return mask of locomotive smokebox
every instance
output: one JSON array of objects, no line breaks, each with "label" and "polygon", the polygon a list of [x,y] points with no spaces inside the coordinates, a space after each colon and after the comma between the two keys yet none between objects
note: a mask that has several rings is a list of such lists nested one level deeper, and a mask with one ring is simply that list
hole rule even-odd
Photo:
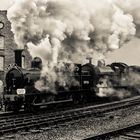
[{"label": "locomotive smokebox", "polygon": [[15,51],[14,49],[15,55],[15,63],[20,67],[22,67],[22,54],[23,50],[21,49],[16,49]]}]

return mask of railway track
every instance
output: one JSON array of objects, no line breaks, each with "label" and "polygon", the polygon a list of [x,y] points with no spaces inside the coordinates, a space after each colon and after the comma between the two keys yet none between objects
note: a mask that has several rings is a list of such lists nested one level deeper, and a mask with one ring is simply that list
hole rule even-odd
[{"label": "railway track", "polygon": [[0,117],[0,134],[3,134],[9,132],[15,132],[19,130],[23,129],[27,130],[31,128],[38,128],[41,126],[48,126],[46,127],[54,126],[62,124],[65,124],[66,122],[70,122],[70,123],[77,120],[81,118],[92,116],[97,116],[105,113],[124,108],[126,108],[140,104],[140,96],[138,96],[131,99],[126,99],[124,100],[111,103],[102,104],[102,105],[91,106],[80,108],[62,111],[60,111],[52,113],[44,112],[46,111],[39,113],[23,113],[15,115],[16,114],[11,114],[9,117],[9,114],[1,114]]},{"label": "railway track", "polygon": [[140,140],[140,128],[139,130],[140,126],[140,121],[139,123],[131,124],[127,125],[129,126],[124,126],[124,127],[113,130],[97,135],[92,135],[88,136],[82,140]]},{"label": "railway track", "polygon": [[120,140],[139,140],[140,138],[140,130],[132,130],[134,131],[130,131],[127,133],[122,134],[117,138]]}]

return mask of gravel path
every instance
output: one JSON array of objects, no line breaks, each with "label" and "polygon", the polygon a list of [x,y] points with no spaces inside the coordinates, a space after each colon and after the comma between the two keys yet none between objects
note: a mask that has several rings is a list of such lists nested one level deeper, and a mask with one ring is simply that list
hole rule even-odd
[{"label": "gravel path", "polygon": [[140,107],[132,107],[130,108],[121,110],[107,114],[106,113],[104,117],[97,117],[99,118],[91,117],[82,119],[73,124],[70,124],[66,126],[60,126],[51,130],[48,130],[38,133],[33,132],[25,135],[21,134],[20,132],[10,137],[10,135],[5,136],[1,137],[0,138],[6,140],[6,139],[15,140],[80,140],[86,136],[90,135],[94,135],[98,134],[124,126],[128,124],[133,124],[137,122],[140,122]]}]

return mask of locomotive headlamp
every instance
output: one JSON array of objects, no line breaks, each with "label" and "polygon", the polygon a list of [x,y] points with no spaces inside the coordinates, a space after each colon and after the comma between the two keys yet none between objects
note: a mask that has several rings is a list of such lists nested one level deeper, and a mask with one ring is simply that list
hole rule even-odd
[{"label": "locomotive headlamp", "polygon": [[26,92],[26,90],[24,89],[17,89],[17,94],[20,95],[24,95]]}]

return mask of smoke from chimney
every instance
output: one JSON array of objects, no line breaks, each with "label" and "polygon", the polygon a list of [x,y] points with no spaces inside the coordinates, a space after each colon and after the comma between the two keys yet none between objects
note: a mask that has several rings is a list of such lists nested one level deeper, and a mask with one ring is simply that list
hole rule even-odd
[{"label": "smoke from chimney", "polygon": [[[56,63],[61,61],[64,62],[76,62],[81,63],[87,57],[91,57],[96,63],[98,59],[102,59],[106,52],[115,50],[123,46],[124,43],[129,40],[135,35],[135,26],[133,22],[133,18],[130,14],[124,13],[122,9],[117,6],[113,0],[55,0],[17,0],[14,4],[8,11],[8,17],[11,22],[12,28],[17,45],[23,48],[26,44],[30,53],[33,57],[39,57],[42,59],[44,66],[42,72],[42,76],[46,76],[50,80],[52,81],[51,84],[59,77],[55,71]],[[62,79],[67,81],[65,76],[65,79],[62,74],[61,77]]]}]

